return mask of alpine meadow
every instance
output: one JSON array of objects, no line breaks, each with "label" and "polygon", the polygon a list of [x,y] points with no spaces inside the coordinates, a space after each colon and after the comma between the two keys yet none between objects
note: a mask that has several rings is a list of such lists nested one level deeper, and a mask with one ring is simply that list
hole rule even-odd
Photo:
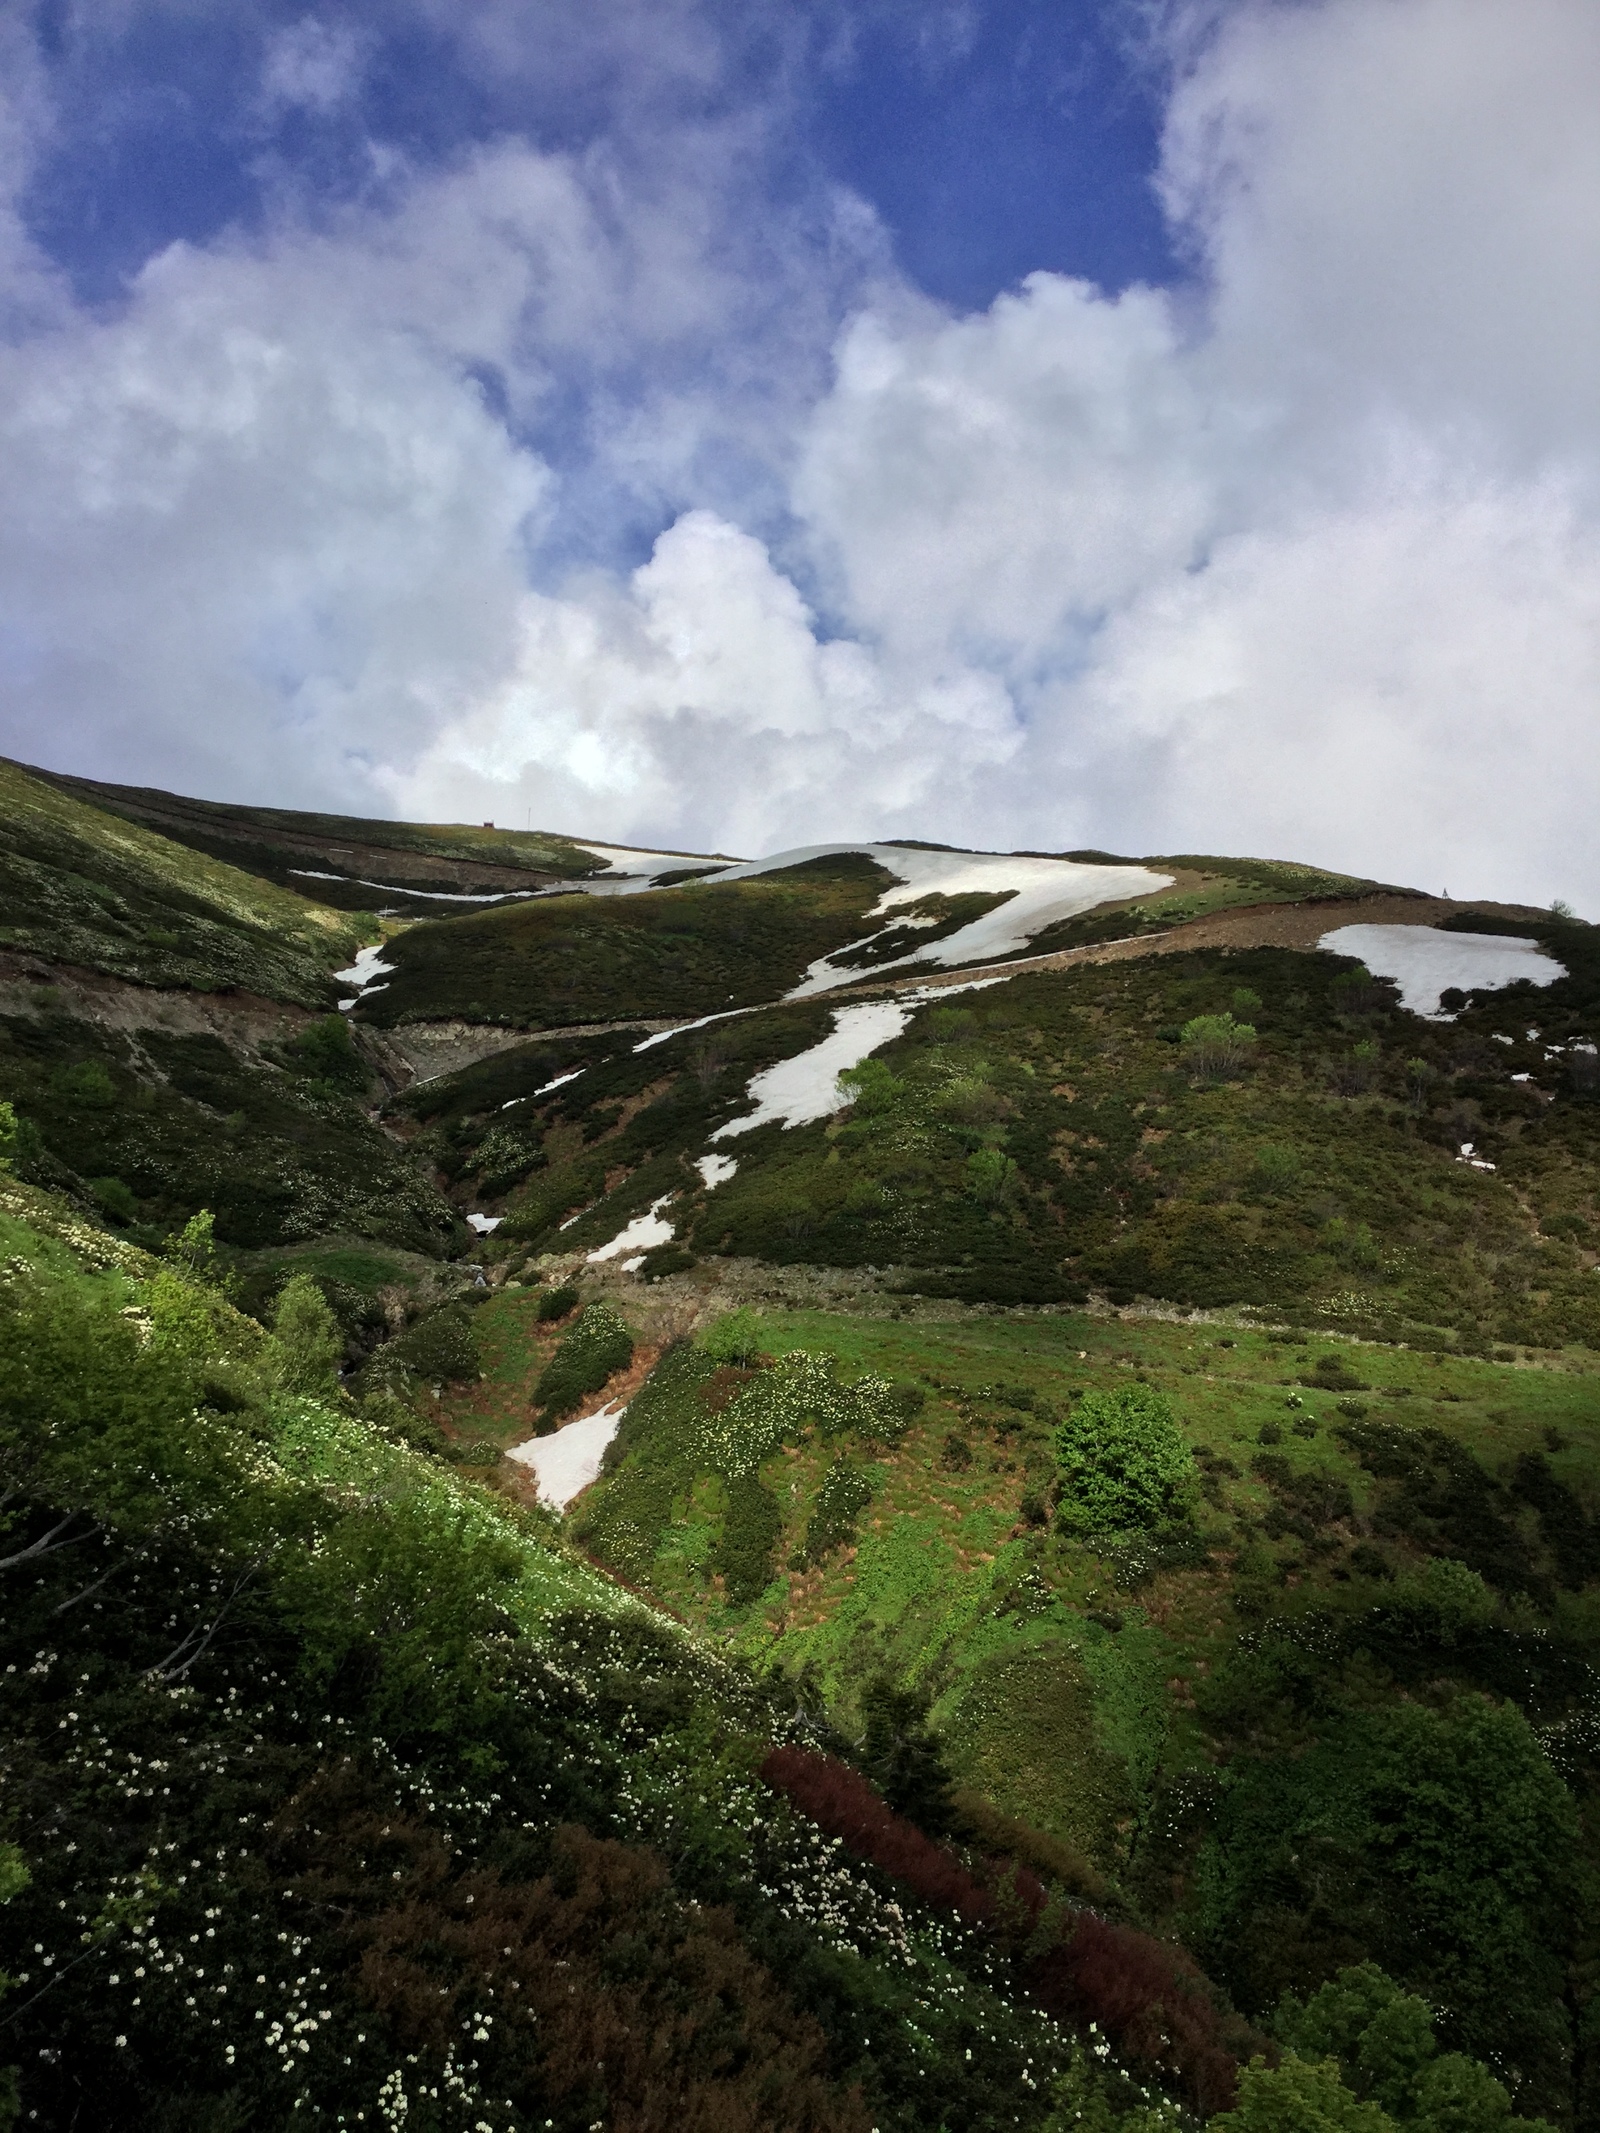
[{"label": "alpine meadow", "polygon": [[821,842],[758,858],[628,851],[565,833],[387,822],[193,800],[0,765],[0,2125],[249,2133],[308,2124],[444,2133],[1322,2133],[1600,2133],[1600,929],[1556,908],[1448,898],[1285,860]]}]

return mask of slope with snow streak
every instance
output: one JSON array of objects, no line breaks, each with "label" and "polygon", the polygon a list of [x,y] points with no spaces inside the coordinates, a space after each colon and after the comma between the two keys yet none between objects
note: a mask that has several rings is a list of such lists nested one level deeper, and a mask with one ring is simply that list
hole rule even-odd
[{"label": "slope with snow streak", "polygon": [[509,1448],[504,1456],[530,1468],[536,1476],[539,1498],[552,1507],[561,1511],[598,1478],[602,1459],[627,1409],[626,1404],[608,1405],[553,1432]]},{"label": "slope with snow streak", "polygon": [[1321,936],[1318,948],[1359,959],[1375,974],[1398,982],[1404,1008],[1431,1019],[1451,1019],[1440,1014],[1440,996],[1445,989],[1495,988],[1523,979],[1543,987],[1564,975],[1564,967],[1531,939],[1470,933],[1407,925],[1350,925]]},{"label": "slope with snow streak", "polygon": [[830,956],[816,960],[787,998],[798,999],[880,977],[903,967],[931,962],[943,968],[1024,953],[1034,937],[1048,926],[1106,904],[1157,893],[1173,884],[1173,877],[1138,866],[1094,864],[1054,858],[914,848],[875,843],[837,843],[805,847],[723,869],[711,879],[718,883],[750,878],[828,855],[858,853],[869,857],[899,880],[882,894],[868,917],[890,918],[895,910],[931,894],[1006,893],[1009,900],[941,939],[865,970],[840,967]]},{"label": "slope with snow streak", "polygon": [[846,1107],[851,1098],[838,1090],[838,1076],[899,1034],[910,1017],[911,1005],[892,1000],[871,1002],[836,1010],[832,1032],[819,1043],[752,1076],[745,1093],[756,1099],[757,1108],[751,1113],[728,1122],[710,1136],[713,1143],[742,1134],[777,1121],[788,1127],[809,1123]]}]

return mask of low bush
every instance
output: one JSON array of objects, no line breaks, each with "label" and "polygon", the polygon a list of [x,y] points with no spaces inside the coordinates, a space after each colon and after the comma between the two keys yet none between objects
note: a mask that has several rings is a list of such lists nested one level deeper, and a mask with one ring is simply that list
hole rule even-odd
[{"label": "low bush", "polygon": [[1055,1448],[1063,1482],[1058,1517],[1065,1531],[1086,1535],[1151,1529],[1183,1523],[1190,1514],[1196,1486],[1195,1467],[1169,1400],[1153,1387],[1134,1385],[1114,1391],[1085,1392],[1055,1432]]},{"label": "low bush", "polygon": [[539,1299],[536,1314],[539,1323],[550,1323],[566,1317],[580,1302],[579,1291],[574,1287],[562,1285],[546,1291]]},{"label": "low bush", "polygon": [[627,1326],[611,1307],[601,1302],[587,1305],[561,1341],[535,1387],[534,1403],[548,1424],[572,1412],[587,1396],[599,1391],[614,1374],[626,1368],[633,1356],[633,1337]]},{"label": "low bush", "polygon": [[394,1356],[425,1382],[433,1384],[463,1382],[476,1377],[481,1366],[476,1330],[469,1314],[459,1303],[441,1307],[414,1322],[392,1344]]},{"label": "low bush", "polygon": [[782,1527],[782,1515],[775,1496],[750,1472],[729,1481],[723,1529],[713,1561],[723,1579],[728,1603],[743,1607],[759,1597],[773,1577],[776,1568],[775,1551]]}]

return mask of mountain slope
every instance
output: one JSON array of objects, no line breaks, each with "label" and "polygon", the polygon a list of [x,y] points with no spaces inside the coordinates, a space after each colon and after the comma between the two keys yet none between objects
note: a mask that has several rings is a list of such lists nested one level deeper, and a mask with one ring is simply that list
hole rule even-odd
[{"label": "mountain slope", "polygon": [[238,989],[308,1007],[330,1001],[329,971],[353,952],[365,934],[349,918],[88,805],[20,766],[0,760],[0,885],[6,905],[0,947],[118,976],[140,984],[210,991]]},{"label": "mountain slope", "polygon": [[[740,863],[325,820],[43,785],[18,771],[0,791],[34,927],[0,995],[0,1566],[13,1703],[0,1804],[0,1935],[24,2105],[41,2120],[276,2127],[288,2115],[449,2127],[1171,2128],[1330,2124],[1472,2133],[1536,2123],[1600,2133],[1590,2057],[1600,1885],[1600,1422],[1600,933],[1564,915],[1457,903],[1285,863],[831,845]],[[416,888],[331,1013],[328,984],[362,927],[272,884],[358,827]],[[262,878],[126,820],[132,801],[243,854]],[[156,978],[139,942],[160,897],[189,959]],[[272,991],[228,974],[227,943],[277,957]]]}]

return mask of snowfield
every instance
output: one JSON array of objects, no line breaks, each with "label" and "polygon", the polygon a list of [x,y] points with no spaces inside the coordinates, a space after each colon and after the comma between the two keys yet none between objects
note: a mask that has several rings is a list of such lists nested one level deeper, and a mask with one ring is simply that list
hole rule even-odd
[{"label": "snowfield", "polygon": [[874,843],[839,843],[805,847],[723,869],[713,878],[719,882],[750,878],[822,856],[861,852],[899,878],[897,885],[885,891],[869,914],[893,925],[897,909],[935,893],[950,897],[974,892],[1007,895],[1008,901],[940,940],[864,970],[842,967],[826,956],[814,963],[788,998],[799,999],[929,961],[948,969],[968,962],[1024,954],[1034,936],[1048,926],[1102,905],[1153,894],[1172,885],[1173,877],[1136,866],[1101,865],[1050,858],[921,849]]},{"label": "snowfield", "polygon": [[911,1006],[895,1001],[880,1001],[845,1007],[835,1012],[833,1031],[819,1043],[753,1076],[745,1092],[757,1101],[756,1111],[722,1125],[710,1137],[714,1143],[777,1121],[787,1127],[808,1123],[843,1109],[851,1099],[837,1088],[839,1075],[897,1036],[910,1018]]},{"label": "snowfield", "polygon": [[[1173,877],[1136,866],[1093,864],[1053,858],[924,849],[869,842],[837,842],[794,848],[761,859],[729,863],[687,855],[629,851],[584,841],[581,848],[609,861],[611,872],[562,887],[594,894],[634,893],[650,888],[661,873],[706,865],[705,882],[722,883],[750,879],[828,855],[862,853],[898,877],[868,915],[894,925],[897,910],[935,892],[949,897],[972,892],[1007,895],[1009,901],[940,941],[864,970],[842,969],[825,957],[813,964],[788,998],[802,998],[930,960],[942,967],[1025,953],[1032,938],[1047,926],[1106,904],[1153,894],[1172,885]],[[879,927],[851,947],[874,938]]]},{"label": "snowfield", "polygon": [[[590,1263],[620,1258],[625,1269],[630,1270],[649,1249],[671,1242],[674,1234],[672,1224],[662,1218],[660,1212],[676,1195],[670,1191],[656,1200],[648,1212],[636,1217],[609,1243],[587,1254]],[[631,1260],[623,1254],[634,1254],[638,1257]]]},{"label": "snowfield", "polygon": [[1440,995],[1447,989],[1471,990],[1498,987],[1524,979],[1543,987],[1565,974],[1564,967],[1532,940],[1505,936],[1444,931],[1424,926],[1354,925],[1334,930],[1319,939],[1319,948],[1361,960],[1374,974],[1395,980],[1401,988],[1401,1002],[1408,1010],[1431,1019],[1452,1019],[1440,1012]]},{"label": "snowfield", "polygon": [[529,1467],[536,1475],[540,1499],[561,1511],[598,1477],[601,1461],[627,1409],[625,1404],[607,1406],[552,1433],[509,1448],[505,1456]]}]

